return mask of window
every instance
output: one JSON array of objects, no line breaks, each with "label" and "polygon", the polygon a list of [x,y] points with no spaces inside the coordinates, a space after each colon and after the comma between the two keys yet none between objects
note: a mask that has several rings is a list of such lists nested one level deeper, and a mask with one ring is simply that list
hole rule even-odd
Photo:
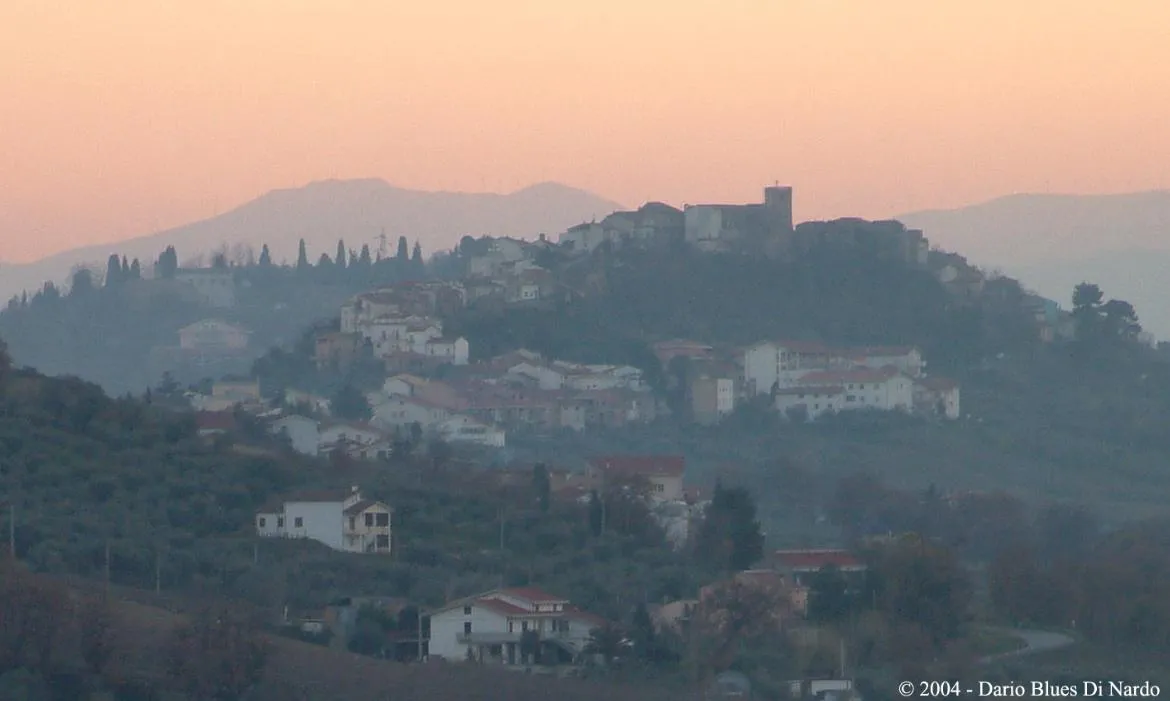
[{"label": "window", "polygon": [[463,611],[464,615],[471,615],[472,611],[472,607],[470,606],[465,606]]},{"label": "window", "polygon": [[514,632],[514,622],[509,620],[508,625],[508,630],[509,634]]},{"label": "window", "polygon": [[377,549],[384,550],[388,550],[390,546],[390,540],[389,535],[376,535],[376,545]]},{"label": "window", "polygon": [[295,517],[294,522],[294,526],[295,528],[299,528],[303,527],[303,518],[301,517]]},{"label": "window", "polygon": [[523,621],[522,624],[522,632],[527,632],[529,629],[529,625],[528,621]]},{"label": "window", "polygon": [[464,634],[467,635],[471,634],[472,630],[472,623],[469,621],[465,622],[463,626]]},{"label": "window", "polygon": [[266,518],[262,517],[261,516],[258,520],[258,525],[261,529],[266,527]]},{"label": "window", "polygon": [[372,527],[374,524],[374,514],[370,513],[366,513],[364,516],[365,527]]},{"label": "window", "polygon": [[354,517],[349,517],[349,528],[352,530],[356,528],[356,518]]},{"label": "window", "polygon": [[285,521],[284,517],[278,517],[277,522],[277,527],[282,529],[285,525]]},{"label": "window", "polygon": [[376,515],[376,525],[379,527],[389,527],[389,513],[380,513]]}]

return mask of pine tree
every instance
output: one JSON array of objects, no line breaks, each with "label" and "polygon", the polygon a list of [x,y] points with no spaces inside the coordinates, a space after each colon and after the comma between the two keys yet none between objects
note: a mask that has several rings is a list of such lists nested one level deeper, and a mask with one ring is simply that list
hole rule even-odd
[{"label": "pine tree", "polygon": [[422,249],[420,244],[417,240],[414,244],[411,261],[417,268],[421,268],[423,265]]},{"label": "pine tree", "polygon": [[333,267],[333,262],[330,258],[326,253],[322,253],[317,263],[316,267],[319,269],[327,269]]},{"label": "pine tree", "polygon": [[337,246],[337,251],[334,261],[334,263],[338,269],[343,269],[347,267],[347,255],[344,241],[339,239]]},{"label": "pine tree", "polygon": [[600,496],[596,490],[592,490],[590,496],[588,508],[590,531],[595,537],[601,535],[604,529],[604,506]]},{"label": "pine tree", "polygon": [[538,505],[542,513],[546,513],[549,511],[551,499],[551,481],[549,472],[547,466],[543,463],[539,463],[534,466],[532,479],[533,487]]},{"label": "pine tree", "polygon": [[141,265],[139,261],[136,257],[131,263],[129,274],[129,279],[140,280],[142,277]]},{"label": "pine tree", "polygon": [[163,279],[173,279],[178,269],[178,263],[177,252],[173,246],[168,246],[159,257],[156,263],[156,276]]},{"label": "pine tree", "polygon": [[259,267],[266,268],[271,266],[271,256],[267,244],[263,244],[258,263]]},{"label": "pine tree", "polygon": [[111,254],[108,260],[105,282],[105,287],[108,288],[119,286],[123,280],[123,276],[121,260],[117,254]]},{"label": "pine tree", "polygon": [[409,259],[409,246],[405,236],[400,236],[398,242],[396,259],[404,263]]},{"label": "pine tree", "polygon": [[741,571],[747,569],[762,557],[764,540],[756,514],[756,507],[750,493],[741,487],[727,488],[717,481],[712,498],[696,537],[698,551],[727,571]]},{"label": "pine tree", "polygon": [[370,250],[368,244],[362,246],[362,248],[358,260],[359,265],[363,267],[369,267],[372,263]]},{"label": "pine tree", "polygon": [[299,243],[298,256],[296,266],[297,270],[307,270],[310,266],[307,255],[307,250],[305,240],[302,238]]}]

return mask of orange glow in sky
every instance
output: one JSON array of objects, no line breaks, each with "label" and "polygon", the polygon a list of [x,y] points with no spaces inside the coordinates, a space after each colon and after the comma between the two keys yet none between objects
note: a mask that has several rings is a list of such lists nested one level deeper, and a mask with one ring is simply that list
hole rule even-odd
[{"label": "orange glow in sky", "polygon": [[6,0],[0,4],[0,260],[24,261],[85,244],[128,238],[221,213],[267,191],[328,178],[380,177],[397,186],[421,189],[510,191],[546,179],[581,187],[634,207],[651,198],[672,203],[757,201],[763,184],[793,184],[797,219],[849,216],[879,217],[917,208],[957,206],[1013,192],[1112,192],[1170,187],[1170,3],[1165,0],[562,0],[252,0],[69,2]]}]

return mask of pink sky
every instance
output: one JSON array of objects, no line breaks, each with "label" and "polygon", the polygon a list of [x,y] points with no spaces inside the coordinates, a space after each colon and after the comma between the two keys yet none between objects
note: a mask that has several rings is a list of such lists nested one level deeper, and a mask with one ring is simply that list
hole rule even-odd
[{"label": "pink sky", "polygon": [[679,0],[446,0],[212,0],[196,3],[168,0],[56,3],[41,0],[7,0],[0,5],[0,260],[26,261],[80,245],[127,238],[215,215],[270,190],[328,178],[381,177],[398,186],[421,189],[508,191],[552,179],[636,206],[649,198],[675,203],[757,201],[761,186],[777,181],[795,186],[797,219],[888,215],[910,209],[958,206],[1013,192],[1116,192],[1170,187],[1170,3],[1165,0]]}]

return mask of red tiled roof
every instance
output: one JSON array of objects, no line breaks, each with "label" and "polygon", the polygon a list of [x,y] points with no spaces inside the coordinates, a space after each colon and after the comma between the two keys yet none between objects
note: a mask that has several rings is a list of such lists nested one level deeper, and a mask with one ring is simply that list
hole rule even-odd
[{"label": "red tiled roof", "polygon": [[537,587],[518,587],[514,588],[503,589],[493,593],[496,595],[504,595],[525,600],[535,604],[538,603],[544,604],[551,603],[567,603],[568,599],[551,594]]},{"label": "red tiled roof", "polygon": [[855,568],[864,566],[862,562],[850,552],[843,550],[821,549],[819,550],[786,550],[776,551],[773,556],[778,565],[789,569],[818,570],[830,564],[840,568]]},{"label": "red tiled roof", "polygon": [[800,386],[778,390],[777,395],[786,396],[817,395],[834,395],[843,393],[845,391],[844,387],[838,386]]},{"label": "red tiled roof", "polygon": [[803,385],[827,385],[838,386],[845,383],[883,382],[897,375],[897,370],[890,368],[882,369],[863,369],[836,371],[814,371],[801,376],[798,381]]},{"label": "red tiled roof", "polygon": [[527,609],[514,605],[502,600],[489,598],[482,598],[473,602],[473,606],[479,606],[503,615],[514,615],[533,613]]},{"label": "red tiled roof", "polygon": [[572,606],[567,606],[564,611],[566,617],[572,620],[583,621],[596,627],[605,626],[608,622],[606,619],[591,613],[582,610]]},{"label": "red tiled roof", "polygon": [[661,455],[614,455],[596,457],[589,460],[589,464],[605,473],[648,476],[653,475],[668,475],[674,477],[681,477],[685,471],[685,458],[681,456]]},{"label": "red tiled roof", "polygon": [[343,510],[346,516],[359,514],[374,506],[381,506],[385,507],[385,505],[378,501],[369,499],[364,499]]}]

